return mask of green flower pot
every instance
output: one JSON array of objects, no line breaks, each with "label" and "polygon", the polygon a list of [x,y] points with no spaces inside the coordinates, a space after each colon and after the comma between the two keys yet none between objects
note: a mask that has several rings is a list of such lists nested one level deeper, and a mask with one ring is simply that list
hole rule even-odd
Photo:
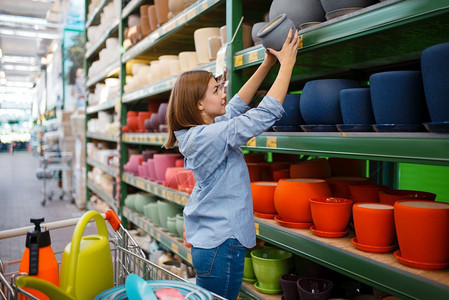
[{"label": "green flower pot", "polygon": [[144,214],[144,210],[143,210],[145,205],[156,201],[156,199],[152,194],[146,193],[137,193],[135,197],[134,204],[135,209],[138,213],[143,214]]},{"label": "green flower pot", "polygon": [[169,233],[174,236],[177,236],[178,232],[177,234],[176,221],[176,216],[172,217],[168,217],[167,220],[167,228]]},{"label": "green flower pot", "polygon": [[244,262],[243,279],[243,281],[247,282],[252,283],[256,282],[257,280],[254,270],[252,261],[251,252],[248,251],[246,254]]},{"label": "green flower pot", "polygon": [[135,199],[137,194],[128,194],[124,201],[126,207],[127,207],[132,210],[135,210]]},{"label": "green flower pot", "polygon": [[167,231],[168,230],[167,225],[167,218],[170,217],[174,217],[179,213],[182,211],[181,207],[173,203],[167,201],[163,201],[159,200],[158,202],[157,200],[158,208],[160,225],[163,229]]},{"label": "green flower pot", "polygon": [[270,293],[279,292],[282,290],[280,282],[280,276],[289,272],[290,266],[290,261],[292,254],[286,251],[272,247],[265,247],[265,248],[254,250],[251,253],[252,260],[254,271],[258,281],[256,286],[260,291]]},{"label": "green flower pot", "polygon": [[184,236],[183,235],[183,231],[184,221],[183,214],[181,213],[176,215],[176,223],[177,235],[180,237]]}]

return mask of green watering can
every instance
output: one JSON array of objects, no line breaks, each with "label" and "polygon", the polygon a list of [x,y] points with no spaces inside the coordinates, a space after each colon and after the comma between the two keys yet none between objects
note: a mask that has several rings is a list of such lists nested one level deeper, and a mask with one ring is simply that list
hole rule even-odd
[{"label": "green watering can", "polygon": [[[97,295],[103,291],[113,287],[113,268],[106,224],[101,214],[95,211],[89,211],[83,215],[78,222],[73,234],[72,241],[66,246],[63,254],[60,272],[60,287],[47,282],[38,278],[26,277],[21,277],[16,280],[17,287],[27,287],[36,289],[43,292],[52,299],[93,299]],[[85,228],[92,218],[96,221],[98,233],[97,235],[82,236]]]}]

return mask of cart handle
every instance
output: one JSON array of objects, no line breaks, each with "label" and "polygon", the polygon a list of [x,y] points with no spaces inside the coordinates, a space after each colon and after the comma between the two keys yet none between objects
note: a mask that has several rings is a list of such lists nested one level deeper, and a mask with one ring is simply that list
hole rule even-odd
[{"label": "cart handle", "polygon": [[[54,229],[64,228],[66,227],[75,226],[78,222],[81,217],[77,217],[79,218],[75,218],[46,223],[41,225],[49,230]],[[0,231],[0,240],[24,235],[29,231],[34,229],[34,225],[30,226],[7,230]],[[111,209],[100,215],[109,222],[112,228],[116,231],[121,227],[121,221],[115,212]]]}]

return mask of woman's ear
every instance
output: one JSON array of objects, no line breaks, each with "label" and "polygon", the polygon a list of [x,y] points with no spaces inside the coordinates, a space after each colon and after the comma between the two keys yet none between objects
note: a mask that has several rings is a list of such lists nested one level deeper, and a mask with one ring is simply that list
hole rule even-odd
[{"label": "woman's ear", "polygon": [[200,101],[202,100],[198,101],[198,103],[197,107],[199,111],[203,111],[204,109],[203,104],[202,106],[202,101]]}]

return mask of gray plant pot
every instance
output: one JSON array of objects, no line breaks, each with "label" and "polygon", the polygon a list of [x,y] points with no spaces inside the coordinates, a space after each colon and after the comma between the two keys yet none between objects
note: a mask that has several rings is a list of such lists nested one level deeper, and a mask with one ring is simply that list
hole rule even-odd
[{"label": "gray plant pot", "polygon": [[287,18],[286,14],[281,14],[276,18],[272,21],[271,21],[259,30],[256,36],[262,40],[262,45],[266,48],[271,48],[278,51],[282,48],[284,42],[288,35],[290,28],[293,28],[295,31],[295,25],[291,20]]},{"label": "gray plant pot", "polygon": [[325,12],[328,13],[335,10],[339,9],[348,8],[362,7],[366,7],[378,2],[377,0],[320,0]]},{"label": "gray plant pot", "polygon": [[290,20],[294,23],[297,29],[301,24],[309,22],[320,22],[325,21],[325,14],[322,6],[319,0],[273,0],[269,12],[269,21],[271,21],[281,14],[285,13]]},{"label": "gray plant pot", "polygon": [[255,44],[259,44],[261,43],[261,39],[257,37],[257,34],[261,28],[265,26],[269,22],[257,22],[259,23],[255,23],[252,28],[252,39],[254,43]]}]

